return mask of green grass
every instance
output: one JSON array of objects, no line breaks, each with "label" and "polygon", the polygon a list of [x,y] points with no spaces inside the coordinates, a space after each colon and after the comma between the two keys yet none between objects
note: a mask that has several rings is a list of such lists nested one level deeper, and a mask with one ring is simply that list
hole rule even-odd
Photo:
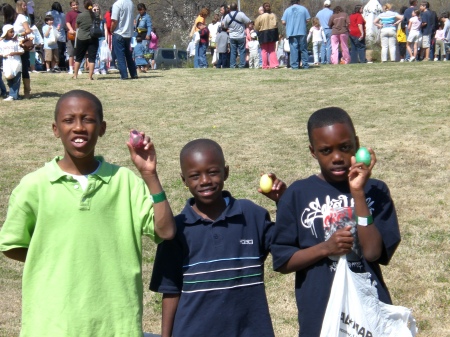
[{"label": "green grass", "polygon": [[[0,182],[0,224],[5,220],[9,195],[25,174],[37,169],[56,155],[61,154],[61,143],[52,135],[51,126],[54,106],[59,95],[71,89],[86,89],[98,95],[104,105],[107,132],[97,145],[97,152],[111,162],[133,168],[125,145],[130,127],[145,131],[154,139],[158,155],[158,170],[174,212],[179,213],[190,194],[180,181],[178,157],[180,149],[190,140],[202,137],[212,138],[222,145],[231,175],[224,187],[237,197],[250,199],[267,208],[274,219],[276,209],[273,203],[258,194],[257,187],[260,173],[274,172],[288,184],[317,172],[317,164],[309,154],[306,122],[311,113],[326,106],[339,106],[348,111],[353,118],[361,144],[374,148],[378,159],[372,177],[383,179],[389,186],[396,205],[403,239],[389,266],[381,268],[395,304],[412,308],[421,330],[420,336],[450,336],[449,247],[450,240],[447,215],[450,204],[446,196],[449,183],[450,106],[447,89],[450,78],[449,64],[442,62],[334,66],[324,66],[306,71],[278,70],[251,70],[177,69],[144,73],[138,81],[120,81],[117,74],[104,76],[95,81],[88,81],[86,73],[74,82],[68,74],[32,74],[33,99],[14,102],[0,102],[0,127],[2,154]],[[266,269],[267,290],[276,336],[287,337],[295,336],[297,327],[292,275],[282,275],[271,271],[270,257]],[[0,337],[18,336],[20,328],[21,264],[2,257],[0,261]],[[161,296],[145,290],[144,326],[146,331],[159,332]],[[145,238],[144,243],[144,289],[148,289],[155,247]]]}]

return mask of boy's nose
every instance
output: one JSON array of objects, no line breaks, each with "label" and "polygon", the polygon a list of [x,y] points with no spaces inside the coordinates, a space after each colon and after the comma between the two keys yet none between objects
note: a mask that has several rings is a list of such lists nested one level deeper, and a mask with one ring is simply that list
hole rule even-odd
[{"label": "boy's nose", "polygon": [[210,183],[210,176],[208,174],[204,174],[200,176],[200,183],[202,184],[206,184]]}]

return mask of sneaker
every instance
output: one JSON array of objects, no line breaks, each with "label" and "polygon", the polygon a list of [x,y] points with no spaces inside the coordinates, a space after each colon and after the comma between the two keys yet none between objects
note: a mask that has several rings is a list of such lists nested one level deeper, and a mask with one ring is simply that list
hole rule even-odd
[{"label": "sneaker", "polygon": [[94,69],[94,73],[95,75],[99,75],[100,73],[99,74],[99,69]]},{"label": "sneaker", "polygon": [[50,71],[51,73],[51,69],[50,69],[45,70],[49,73]]},{"label": "sneaker", "polygon": [[70,69],[68,72],[68,74],[73,74],[73,69]]},{"label": "sneaker", "polygon": [[434,61],[439,61],[439,59],[438,58],[434,58]]},{"label": "sneaker", "polygon": [[100,72],[101,75],[106,75],[107,73],[105,69],[102,69]]},{"label": "sneaker", "polygon": [[108,71],[108,73],[117,73],[120,71],[118,69],[114,67],[110,67]]},{"label": "sneaker", "polygon": [[3,100],[5,101],[12,101],[15,99],[11,96],[8,96],[8,97]]},{"label": "sneaker", "polygon": [[446,59],[445,57],[443,60],[444,62],[448,60]]},{"label": "sneaker", "polygon": [[34,70],[30,71],[33,73],[40,73],[38,71]]},{"label": "sneaker", "polygon": [[400,62],[405,62],[405,60],[404,59],[400,59]]},{"label": "sneaker", "polygon": [[58,68],[60,67],[54,67],[52,71],[56,73],[60,73],[62,71]]},{"label": "sneaker", "polygon": [[410,62],[414,62],[415,61],[415,57],[411,57],[409,61]]},{"label": "sneaker", "polygon": [[78,75],[82,75],[82,71],[80,69],[78,72]]}]

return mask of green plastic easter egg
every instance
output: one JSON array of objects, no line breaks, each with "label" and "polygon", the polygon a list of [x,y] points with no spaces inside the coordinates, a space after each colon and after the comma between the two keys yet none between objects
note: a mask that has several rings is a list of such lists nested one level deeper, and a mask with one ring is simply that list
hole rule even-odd
[{"label": "green plastic easter egg", "polygon": [[356,153],[355,158],[357,163],[363,163],[368,166],[370,165],[371,161],[371,157],[370,153],[366,147],[360,147]]}]

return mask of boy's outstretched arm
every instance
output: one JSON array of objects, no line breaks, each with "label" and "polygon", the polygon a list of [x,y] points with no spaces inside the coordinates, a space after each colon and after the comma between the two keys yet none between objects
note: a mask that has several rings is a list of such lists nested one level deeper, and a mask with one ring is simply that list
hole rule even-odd
[{"label": "boy's outstretched arm", "polygon": [[[141,132],[141,134],[144,138],[144,142],[142,147],[136,148],[129,142],[127,143],[130,153],[131,159],[136,167],[139,171],[143,179],[150,191],[151,195],[155,195],[164,192],[156,171],[156,166],[157,162],[156,157],[156,152],[154,146],[149,137],[145,137],[145,134]],[[171,208],[167,200],[159,202],[155,202],[153,206],[154,210],[155,232],[162,239],[169,240],[174,238],[176,231],[176,226]]]},{"label": "boy's outstretched arm", "polygon": [[168,294],[164,293],[162,301],[162,332],[161,337],[171,337],[172,335],[175,315],[180,297],[180,294]]},{"label": "boy's outstretched arm", "polygon": [[27,255],[28,249],[26,248],[15,248],[5,251],[3,251],[3,254],[7,257],[21,262],[25,262]]},{"label": "boy's outstretched arm", "polygon": [[278,272],[285,273],[289,273],[302,270],[310,266],[324,258],[332,255],[336,255],[340,256],[350,253],[353,243],[353,237],[350,231],[351,226],[347,226],[335,232],[328,240],[311,247],[297,250],[286,263],[277,269]]},{"label": "boy's outstretched arm", "polygon": [[[371,155],[371,162],[369,166],[361,163],[356,163],[355,157],[352,157],[351,161],[352,165],[349,171],[349,184],[351,193],[354,200],[355,215],[358,217],[368,217],[372,215],[367,204],[364,188],[371,174],[373,168],[376,162],[376,157],[374,151],[369,147],[369,151]],[[364,257],[367,261],[372,262],[379,259],[383,250],[383,244],[381,235],[374,223],[367,226],[358,225],[357,233]]]}]

